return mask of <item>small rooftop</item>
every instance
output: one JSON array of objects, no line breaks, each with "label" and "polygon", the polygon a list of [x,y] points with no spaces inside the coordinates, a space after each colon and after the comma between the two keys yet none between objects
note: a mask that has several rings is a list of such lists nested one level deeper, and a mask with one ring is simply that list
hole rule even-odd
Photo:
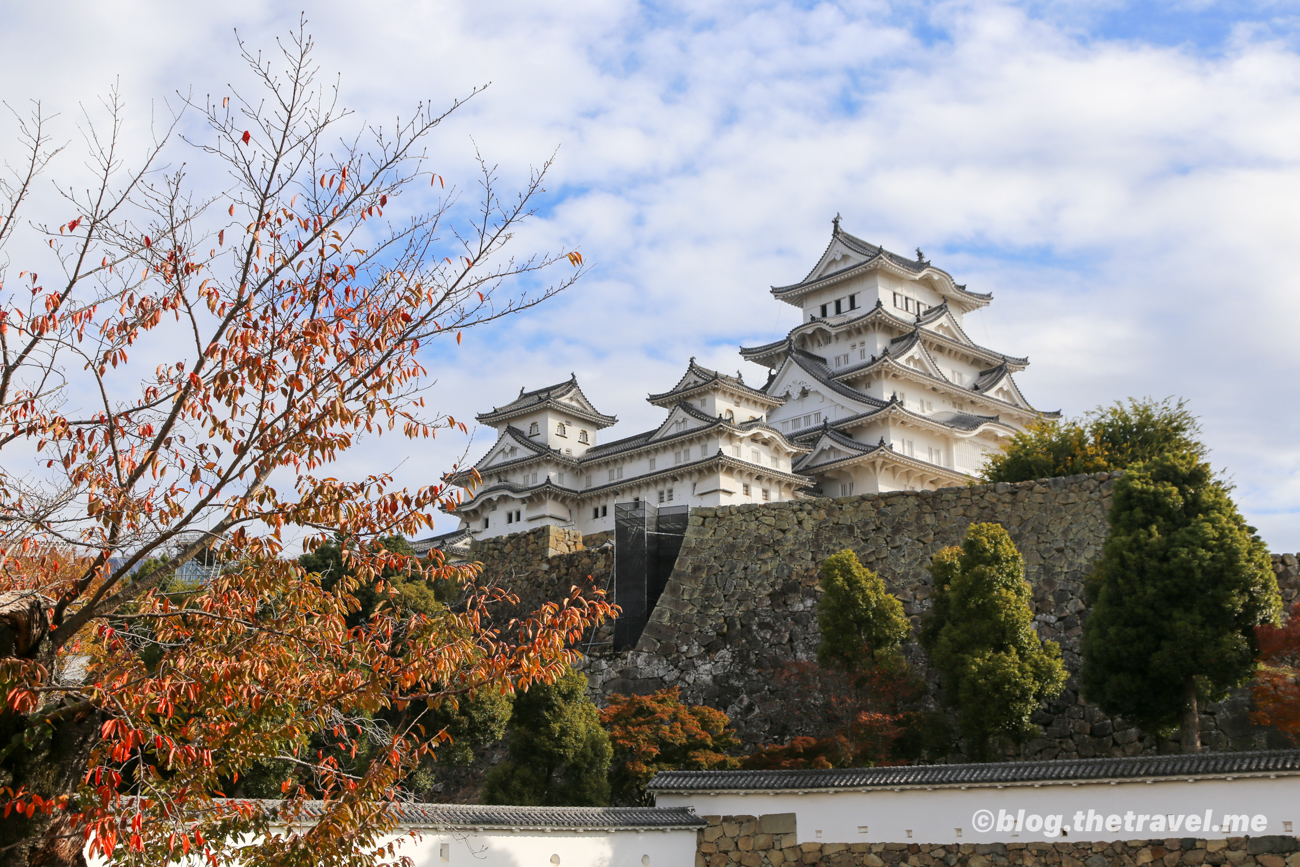
[{"label": "small rooftop", "polygon": [[521,390],[519,396],[509,403],[477,416],[478,421],[485,424],[495,424],[544,408],[553,408],[585,419],[601,427],[608,427],[618,422],[616,417],[600,413],[582,391],[577,380],[576,374],[572,374],[568,381],[530,391]]}]

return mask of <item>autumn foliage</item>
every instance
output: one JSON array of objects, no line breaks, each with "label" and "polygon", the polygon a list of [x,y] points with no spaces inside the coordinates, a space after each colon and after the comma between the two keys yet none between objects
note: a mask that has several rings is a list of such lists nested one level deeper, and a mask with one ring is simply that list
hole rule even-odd
[{"label": "autumn foliage", "polygon": [[1255,708],[1251,719],[1258,724],[1274,727],[1288,736],[1294,742],[1300,743],[1300,601],[1292,607],[1289,619],[1284,626],[1262,625],[1255,628],[1258,641],[1260,668],[1256,675],[1253,694]]},{"label": "autumn foliage", "polygon": [[925,683],[898,657],[888,657],[882,663],[852,674],[840,669],[820,667],[810,662],[788,662],[777,674],[780,694],[796,698],[791,721],[802,729],[815,734],[795,737],[786,745],[765,745],[742,761],[744,769],[862,767],[899,763],[914,758],[911,745],[903,741],[909,730],[923,723],[919,704],[925,693]]},{"label": "autumn foliage", "polygon": [[[571,644],[611,610],[602,598],[571,598],[496,627],[485,614],[504,593],[472,588],[473,569],[390,549],[381,540],[428,532],[436,510],[458,502],[442,484],[405,489],[386,473],[347,478],[337,462],[364,437],[391,437],[390,454],[463,424],[424,405],[426,347],[531,306],[569,285],[582,261],[577,252],[514,258],[502,252],[542,185],[537,171],[516,198],[501,199],[491,167],[483,166],[481,208],[460,224],[454,190],[425,162],[424,144],[447,116],[423,106],[384,132],[353,123],[315,83],[310,41],[301,31],[285,42],[275,68],[259,54],[246,53],[252,80],[262,91],[178,105],[187,133],[183,144],[163,135],[143,163],[129,167],[122,150],[124,115],[115,97],[107,100],[108,124],[88,134],[99,184],[83,194],[65,190],[60,224],[34,227],[22,214],[58,150],[39,111],[20,128],[28,153],[16,176],[0,182],[0,242],[10,259],[45,260],[0,274],[0,811],[0,860],[11,864],[78,864],[85,846],[125,863],[156,864],[189,852],[227,860],[247,834],[264,833],[274,813],[291,820],[314,798],[313,819],[287,835],[267,836],[240,857],[257,864],[371,864],[401,856],[375,847],[406,777],[449,735],[435,722],[455,702],[554,680],[575,657]],[[275,806],[224,799],[250,767],[293,766]],[[338,539],[347,569],[327,586],[284,550],[302,537],[309,549]],[[450,582],[463,587],[454,603],[419,612],[396,603],[396,587]],[[176,570],[199,555],[221,566],[197,587],[175,588]],[[200,165],[223,183],[207,194],[186,175]],[[535,274],[555,263],[566,270],[558,284],[541,284]],[[365,740],[367,761],[345,763]]]},{"label": "autumn foliage", "polygon": [[601,713],[601,721],[608,731],[614,754],[610,775],[613,804],[636,805],[648,803],[645,786],[660,770],[682,769],[687,770],[731,769],[739,766],[739,760],[731,756],[740,745],[729,725],[730,721],[724,712],[705,706],[683,704],[678,687],[672,687],[644,696],[611,695],[609,704]]}]

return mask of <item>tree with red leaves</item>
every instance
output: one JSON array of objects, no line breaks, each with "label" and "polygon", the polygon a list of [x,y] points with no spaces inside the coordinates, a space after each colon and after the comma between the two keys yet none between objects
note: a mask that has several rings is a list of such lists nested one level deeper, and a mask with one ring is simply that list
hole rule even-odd
[{"label": "tree with red leaves", "polygon": [[[502,252],[541,188],[544,166],[514,199],[500,198],[493,169],[483,164],[481,208],[468,218],[427,162],[423,145],[448,115],[423,106],[388,131],[356,124],[316,85],[310,40],[300,27],[272,62],[244,52],[260,94],[182,103],[173,130],[187,117],[184,143],[165,135],[134,169],[125,161],[122,105],[110,97],[108,126],[87,130],[98,181],[86,194],[62,187],[62,224],[34,226],[22,216],[57,151],[39,109],[20,127],[28,153],[17,174],[0,180],[0,244],[26,263],[43,251],[50,261],[0,275],[0,698],[0,862],[23,865],[82,865],[86,848],[122,863],[157,864],[186,855],[263,864],[370,865],[398,857],[376,841],[395,824],[391,806],[407,777],[448,733],[429,721],[459,701],[554,680],[574,661],[573,642],[612,610],[603,600],[574,597],[497,628],[485,614],[500,592],[472,589],[473,570],[386,547],[381,540],[428,531],[437,508],[458,502],[444,485],[402,490],[389,475],[340,479],[332,466],[364,437],[387,435],[404,443],[465,426],[424,406],[423,347],[532,306],[570,284],[580,270],[547,287],[535,275],[552,264],[582,265],[578,252],[515,259]],[[295,768],[272,807],[222,798],[247,769],[279,764]],[[309,549],[338,538],[347,569],[328,586],[282,550],[300,537]],[[463,589],[453,603],[418,612],[400,604],[393,574],[407,586],[457,580]],[[185,174],[197,163],[213,165],[228,178],[221,192],[201,193]],[[178,588],[177,571],[199,558],[211,566],[207,582]],[[344,764],[365,740],[368,760]],[[378,596],[360,617],[360,591]],[[274,818],[292,833],[266,834]]]},{"label": "tree with red leaves", "polygon": [[1268,624],[1256,626],[1260,667],[1256,675],[1253,691],[1255,709],[1252,713],[1252,720],[1258,724],[1274,727],[1286,735],[1294,742],[1300,743],[1300,602],[1296,602],[1285,625],[1279,627]]},{"label": "tree with red leaves", "polygon": [[614,755],[610,769],[611,797],[615,805],[634,805],[653,804],[645,789],[646,784],[661,770],[684,769],[692,770],[731,769],[739,766],[739,760],[730,755],[740,746],[726,713],[706,706],[683,704],[678,687],[671,687],[646,696],[611,695],[609,704],[601,713],[601,721],[608,731]]}]

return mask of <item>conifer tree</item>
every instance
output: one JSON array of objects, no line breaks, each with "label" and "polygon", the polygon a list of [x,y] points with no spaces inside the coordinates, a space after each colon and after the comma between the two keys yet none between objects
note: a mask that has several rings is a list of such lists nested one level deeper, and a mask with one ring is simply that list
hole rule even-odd
[{"label": "conifer tree", "polygon": [[1232,688],[1248,681],[1256,671],[1256,626],[1274,620],[1281,604],[1267,549],[1239,514],[1224,485],[1213,478],[1211,467],[1191,454],[1172,454],[1131,469],[1116,482],[1110,514],[1110,531],[1102,556],[1087,587],[1090,612],[1084,630],[1082,683],[1085,696],[1106,712],[1124,716],[1149,732],[1166,735],[1181,727],[1184,750],[1200,750],[1198,707],[1200,701],[1221,699]]},{"label": "conifer tree", "polygon": [[610,801],[610,785],[607,775],[612,756],[609,738],[600,723],[599,712],[587,695],[587,680],[581,673],[571,668],[552,683],[534,682],[528,690],[517,695],[507,737],[508,759],[490,772],[485,783],[483,798],[485,803],[542,806],[605,806]]},{"label": "conifer tree", "polygon": [[865,568],[851,549],[845,549],[827,558],[822,564],[820,585],[823,592],[818,608],[818,619],[821,641],[818,650],[818,661],[821,666],[856,673],[873,664],[883,654],[894,650],[910,635],[911,627],[901,602],[889,592],[876,573]]},{"label": "conifer tree", "polygon": [[959,725],[968,753],[977,760],[987,758],[998,743],[1024,741],[1036,731],[1030,719],[1042,701],[1060,695],[1067,677],[1057,643],[1040,639],[1032,627],[1031,590],[1024,576],[1024,562],[1004,528],[994,523],[972,524],[961,547],[945,548],[934,556],[930,570],[934,581],[933,606],[923,625],[921,640],[943,678],[948,703],[957,710]]}]

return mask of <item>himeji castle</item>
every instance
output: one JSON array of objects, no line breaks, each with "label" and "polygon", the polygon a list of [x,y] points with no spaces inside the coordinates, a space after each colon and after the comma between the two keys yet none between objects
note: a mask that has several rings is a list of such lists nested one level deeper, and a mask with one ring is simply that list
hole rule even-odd
[{"label": "himeji castle", "polygon": [[771,288],[772,297],[800,309],[800,323],[778,342],[739,350],[742,357],[767,369],[767,381],[759,388],[691,361],[674,387],[647,399],[668,413],[657,429],[602,443],[599,435],[618,421],[596,409],[576,379],[533,390],[476,418],[497,431],[496,441],[474,468],[448,477],[467,491],[455,513],[462,523],[456,539],[492,537],[549,524],[570,526],[586,534],[613,529],[615,503],[639,501],[657,505],[715,506],[962,485],[979,472],[988,454],[1032,420],[1044,416],[1026,401],[1012,377],[1029,362],[977,345],[963,329],[963,316],[990,303],[991,295],[972,292],[918,254],[911,260],[843,232],[836,216],[830,241],[816,265],[800,283]]}]

